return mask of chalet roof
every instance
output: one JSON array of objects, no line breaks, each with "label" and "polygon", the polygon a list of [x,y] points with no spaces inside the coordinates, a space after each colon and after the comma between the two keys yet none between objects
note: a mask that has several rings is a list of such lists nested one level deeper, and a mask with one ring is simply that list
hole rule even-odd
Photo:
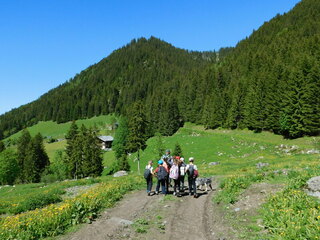
[{"label": "chalet roof", "polygon": [[98,136],[99,139],[104,142],[112,141],[115,139],[111,136]]}]

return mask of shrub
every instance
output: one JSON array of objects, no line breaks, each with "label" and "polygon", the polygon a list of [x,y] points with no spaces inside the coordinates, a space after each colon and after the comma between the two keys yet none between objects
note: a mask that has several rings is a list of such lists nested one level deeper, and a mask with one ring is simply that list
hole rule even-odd
[{"label": "shrub", "polygon": [[15,181],[19,174],[20,170],[17,161],[17,156],[15,152],[11,149],[7,149],[0,153],[0,184],[5,185],[7,184],[12,185]]}]

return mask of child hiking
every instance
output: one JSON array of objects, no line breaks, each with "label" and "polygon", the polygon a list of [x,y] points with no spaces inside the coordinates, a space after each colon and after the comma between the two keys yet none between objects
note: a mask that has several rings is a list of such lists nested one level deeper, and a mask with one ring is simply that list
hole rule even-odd
[{"label": "child hiking", "polygon": [[177,189],[179,193],[180,189],[179,184],[179,168],[178,159],[174,159],[172,167],[171,167],[169,176],[174,182],[174,190],[173,195],[177,195]]},{"label": "child hiking", "polygon": [[153,172],[153,166],[152,168],[153,162],[151,161],[149,161],[148,164],[145,169],[144,174],[144,178],[146,179],[147,187],[147,195],[150,196],[151,194],[153,179],[152,180]]},{"label": "child hiking", "polygon": [[164,162],[161,160],[159,160],[158,163],[159,166],[156,168],[155,172],[158,180],[157,183],[156,190],[156,194],[160,193],[159,192],[160,184],[161,186],[162,194],[166,194],[167,193],[165,184],[168,178],[168,170],[163,166]]}]

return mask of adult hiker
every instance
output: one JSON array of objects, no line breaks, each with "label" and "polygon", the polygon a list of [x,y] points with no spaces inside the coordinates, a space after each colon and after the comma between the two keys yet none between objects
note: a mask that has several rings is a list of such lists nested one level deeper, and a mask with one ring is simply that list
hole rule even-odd
[{"label": "adult hiker", "polygon": [[171,180],[172,179],[174,183],[174,190],[173,195],[177,195],[177,194],[179,191],[180,190],[179,185],[179,162],[177,161],[180,161],[176,158],[173,163],[172,167],[170,168],[170,172],[169,176]]},{"label": "adult hiker", "polygon": [[180,158],[179,165],[180,168],[179,171],[180,169],[179,174],[180,172],[179,177],[179,181],[180,191],[183,192],[184,192],[184,183],[186,172],[186,166],[187,166],[184,161],[184,158]]},{"label": "adult hiker", "polygon": [[[167,157],[163,157],[163,159],[161,160],[163,163],[163,165],[169,174],[171,166],[168,161],[169,161],[169,158]],[[165,180],[165,182],[166,192],[169,193],[169,186],[171,185],[169,176],[168,174]]]},{"label": "adult hiker", "polygon": [[173,163],[173,159],[171,155],[171,150],[169,149],[167,149],[165,153],[162,157],[161,160],[166,161],[168,164],[170,169],[170,167],[171,167]]},{"label": "adult hiker", "polygon": [[165,184],[168,177],[168,172],[166,168],[163,166],[164,162],[161,160],[158,161],[158,166],[155,171],[155,173],[157,177],[158,181],[157,180],[156,192],[154,193],[158,194],[159,192],[160,184],[161,186],[162,194],[166,194],[167,193]]},{"label": "adult hiker", "polygon": [[147,188],[147,195],[150,196],[151,194],[152,187],[153,181],[153,162],[151,161],[149,161],[145,168],[144,175],[145,180],[146,178]]},{"label": "adult hiker", "polygon": [[196,199],[198,197],[197,192],[196,183],[196,179],[198,176],[198,171],[197,167],[194,163],[194,158],[192,157],[189,158],[189,163],[186,167],[186,169],[188,176],[189,196],[193,195]]}]

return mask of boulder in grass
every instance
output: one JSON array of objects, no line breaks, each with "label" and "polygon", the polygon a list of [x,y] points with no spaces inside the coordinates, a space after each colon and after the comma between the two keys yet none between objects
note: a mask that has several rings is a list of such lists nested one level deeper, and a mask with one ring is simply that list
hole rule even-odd
[{"label": "boulder in grass", "polygon": [[317,176],[312,178],[307,181],[306,192],[308,195],[320,198],[320,176]]},{"label": "boulder in grass", "polygon": [[320,176],[315,176],[317,177],[313,177],[307,181],[307,189],[311,191],[315,192],[319,191],[320,193]]},{"label": "boulder in grass", "polygon": [[123,171],[119,171],[115,173],[114,173],[113,177],[120,177],[128,175],[128,173],[127,172],[122,170]]},{"label": "boulder in grass", "polygon": [[213,166],[218,165],[221,163],[219,162],[211,162],[210,161],[209,166]]},{"label": "boulder in grass", "polygon": [[256,168],[258,169],[262,169],[261,168],[269,166],[269,163],[264,163],[260,162],[256,164]]}]

